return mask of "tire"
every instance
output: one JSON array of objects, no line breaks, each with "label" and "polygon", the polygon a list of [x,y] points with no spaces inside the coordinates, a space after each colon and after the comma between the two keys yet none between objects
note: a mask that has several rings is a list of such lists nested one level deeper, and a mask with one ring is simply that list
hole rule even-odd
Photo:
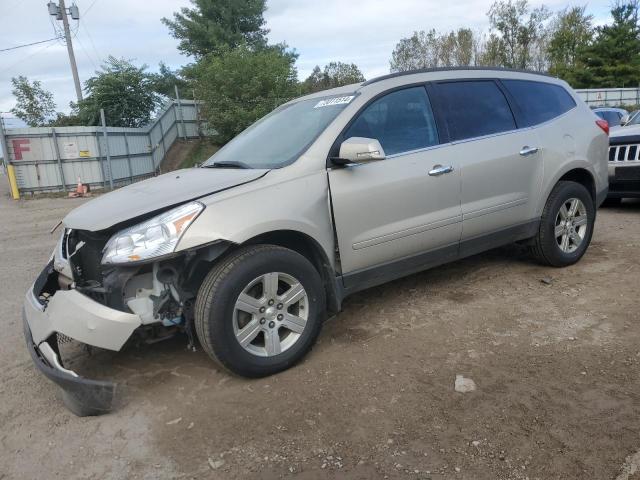
[{"label": "tire", "polygon": [[[547,199],[542,215],[538,233],[534,238],[531,253],[540,263],[556,267],[564,267],[574,264],[583,256],[591,241],[596,213],[593,199],[587,190],[583,185],[570,181],[560,181],[556,185]],[[573,200],[580,201],[574,205],[577,205],[582,214],[578,213],[569,221],[569,225],[563,227],[563,215],[560,211],[564,205],[564,218],[570,218],[569,211],[574,204]],[[581,224],[583,217],[586,217],[586,224]],[[579,243],[577,237],[581,237]],[[570,230],[573,225],[574,231]],[[555,235],[560,232],[560,236]],[[565,233],[567,238],[565,243]]]},{"label": "tire", "polygon": [[623,198],[606,198],[604,202],[603,202],[601,206],[604,207],[617,207],[621,205],[622,199]]},{"label": "tire", "polygon": [[293,366],[311,349],[321,329],[325,314],[325,292],[320,275],[311,263],[303,256],[289,249],[272,245],[255,245],[242,248],[225,257],[209,272],[198,292],[195,308],[195,325],[197,335],[203,348],[212,359],[226,370],[244,377],[262,377],[274,374]]}]

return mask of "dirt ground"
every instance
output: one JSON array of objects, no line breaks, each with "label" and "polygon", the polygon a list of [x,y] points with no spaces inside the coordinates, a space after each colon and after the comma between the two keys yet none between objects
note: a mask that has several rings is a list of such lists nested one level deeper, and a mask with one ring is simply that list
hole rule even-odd
[{"label": "dirt ground", "polygon": [[[216,371],[204,352],[187,352],[185,338],[114,354],[76,355],[70,366],[99,378],[113,378],[123,386],[120,406],[112,415],[77,419],[62,406],[58,389],[34,369],[22,338],[20,311],[24,293],[48,259],[57,237],[47,231],[81,200],[54,199],[11,202],[6,195],[5,179],[0,177],[0,264],[2,269],[0,365],[0,479],[84,478],[91,479],[247,478],[446,479],[640,479],[640,296],[640,202],[627,202],[619,208],[600,210],[592,245],[580,263],[564,270],[538,267],[516,246],[502,248],[366,291],[346,300],[343,312],[326,324],[317,346],[299,366],[269,379],[247,380]],[[453,391],[457,373],[474,380],[478,390],[464,394]]]}]

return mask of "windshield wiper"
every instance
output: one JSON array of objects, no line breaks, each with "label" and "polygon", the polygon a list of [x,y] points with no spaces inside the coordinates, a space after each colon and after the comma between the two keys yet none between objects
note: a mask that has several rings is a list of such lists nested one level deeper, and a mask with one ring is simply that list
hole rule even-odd
[{"label": "windshield wiper", "polygon": [[206,165],[201,166],[204,168],[231,168],[246,169],[250,169],[251,167],[243,162],[237,161],[227,160],[229,161],[221,161]]}]

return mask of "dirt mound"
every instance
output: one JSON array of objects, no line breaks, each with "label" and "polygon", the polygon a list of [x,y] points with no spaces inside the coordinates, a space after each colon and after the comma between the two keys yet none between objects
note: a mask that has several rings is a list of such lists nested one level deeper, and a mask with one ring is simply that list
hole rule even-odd
[{"label": "dirt mound", "polygon": [[160,168],[163,173],[179,169],[194,149],[198,147],[202,140],[197,139],[195,140],[176,140],[173,145],[169,149],[167,154],[161,164]]}]

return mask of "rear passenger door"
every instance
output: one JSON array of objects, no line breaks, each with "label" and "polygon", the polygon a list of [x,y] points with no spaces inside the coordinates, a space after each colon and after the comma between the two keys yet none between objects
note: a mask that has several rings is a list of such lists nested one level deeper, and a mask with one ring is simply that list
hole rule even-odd
[{"label": "rear passenger door", "polygon": [[519,129],[504,89],[500,83],[491,79],[473,80],[435,82],[433,86],[437,96],[438,106],[447,128],[451,145],[446,152],[460,164],[461,180],[461,205],[463,220],[461,251],[463,255],[481,251],[495,244],[500,237],[514,235],[535,217],[535,201],[541,189],[543,176],[540,143],[537,133],[532,129]]}]

